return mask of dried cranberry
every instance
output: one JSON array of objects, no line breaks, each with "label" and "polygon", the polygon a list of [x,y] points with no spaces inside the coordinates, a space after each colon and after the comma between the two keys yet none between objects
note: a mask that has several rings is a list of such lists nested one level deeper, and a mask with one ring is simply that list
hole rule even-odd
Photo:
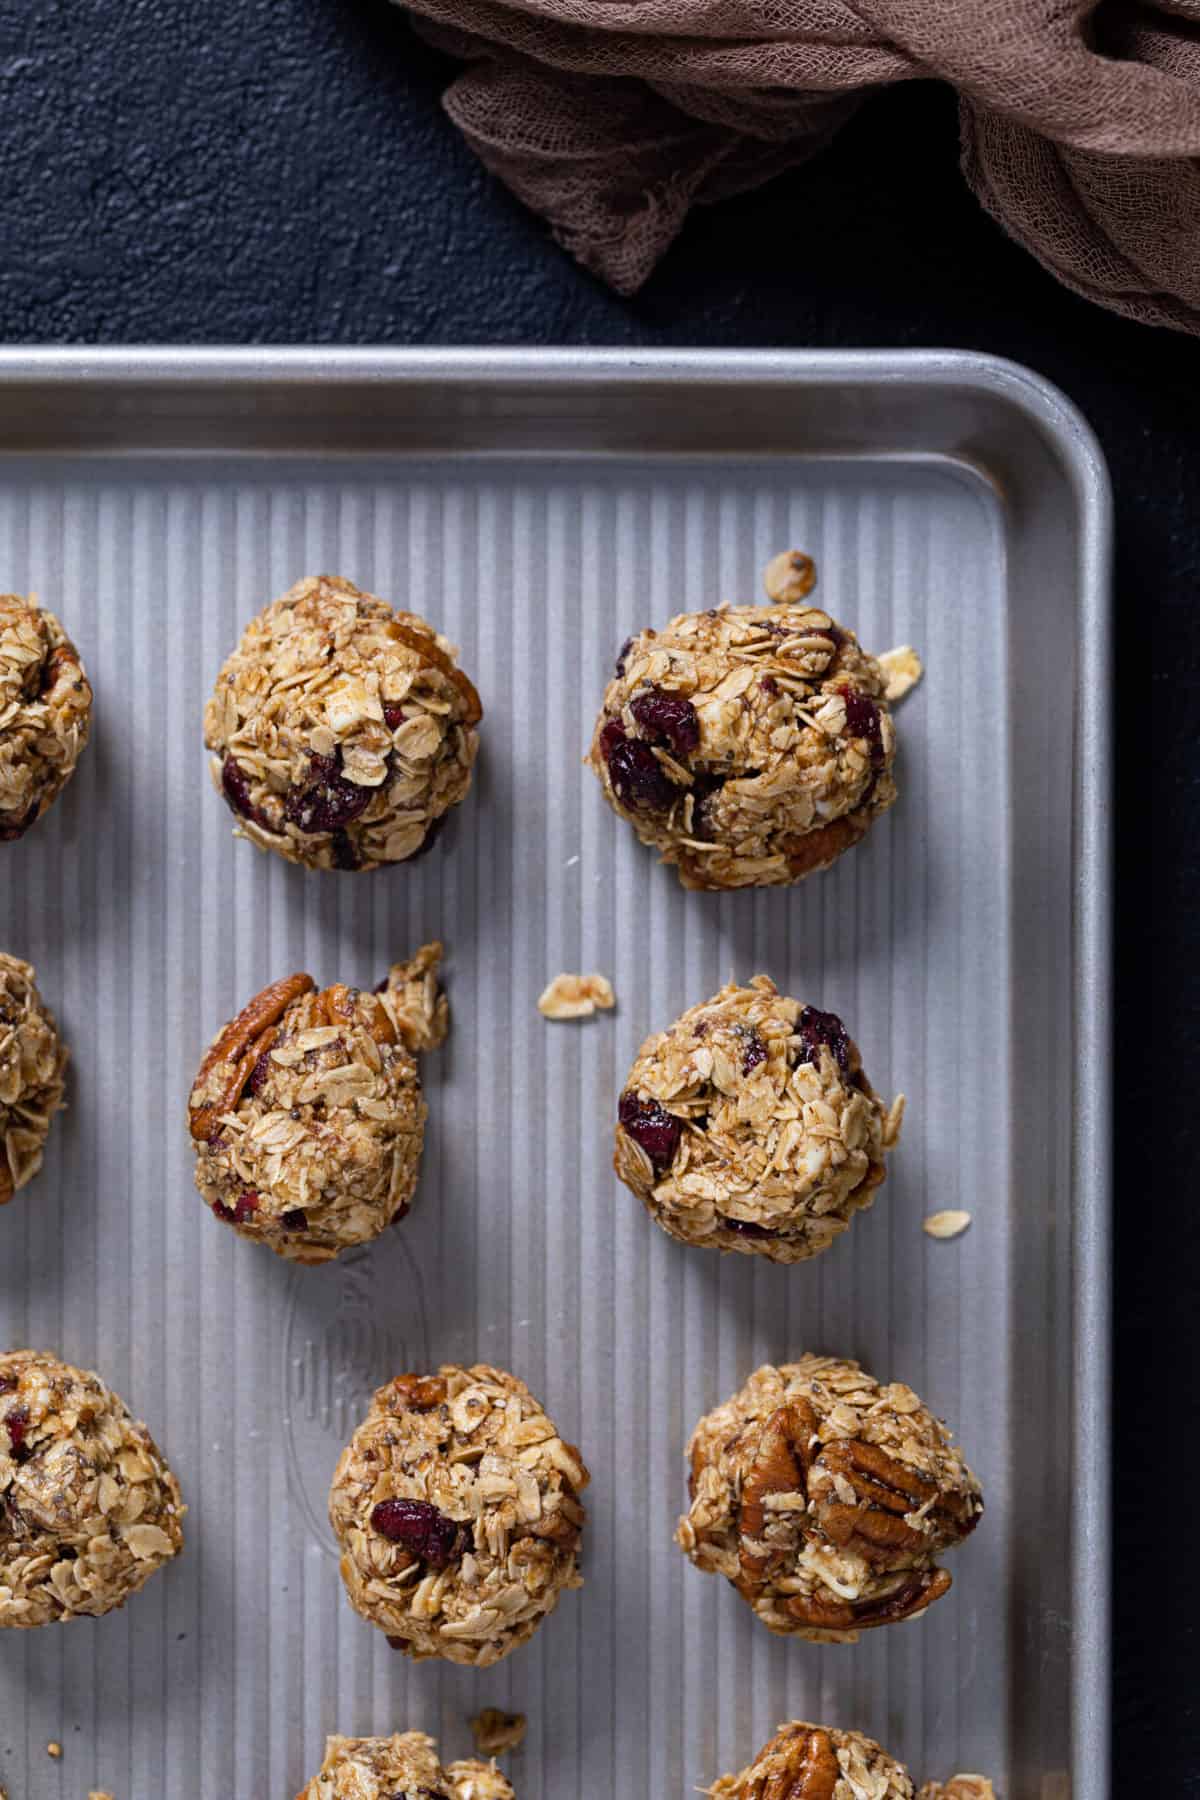
[{"label": "dried cranberry", "polygon": [[405,717],[404,707],[397,703],[384,703],[383,710],[385,724],[389,730],[395,731],[403,721]]},{"label": "dried cranberry", "polygon": [[289,788],[284,805],[284,817],[305,833],[316,834],[338,831],[360,815],[371,802],[376,790],[346,780],[341,773],[340,753],[327,757],[314,754],[310,758],[311,779],[308,785]]},{"label": "dried cranberry", "polygon": [[609,719],[602,728],[600,734],[600,747],[602,755],[607,763],[618,746],[626,741],[626,732],[618,719]]},{"label": "dried cranberry", "polygon": [[307,1228],[307,1213],[302,1209],[289,1209],[282,1214],[281,1223],[284,1229],[291,1231],[301,1231]]},{"label": "dried cranberry", "polygon": [[768,1052],[765,1044],[757,1032],[752,1028],[745,1028],[742,1034],[743,1044],[742,1071],[746,1076],[767,1060]]},{"label": "dried cranberry", "polygon": [[762,692],[770,696],[776,695],[779,691],[778,684],[774,677],[768,675],[760,679],[759,683],[759,687]]},{"label": "dried cranberry", "polygon": [[829,1047],[843,1073],[848,1069],[850,1043],[846,1028],[836,1015],[805,1005],[800,1015],[797,1028],[801,1043],[800,1062],[817,1063],[821,1044]]},{"label": "dried cranberry", "polygon": [[253,803],[250,797],[249,779],[246,773],[232,756],[226,756],[222,768],[222,790],[227,803],[234,812],[267,830],[273,830],[272,823],[264,811]]},{"label": "dried cranberry", "polygon": [[633,1090],[626,1090],[621,1096],[619,1104],[619,1123],[626,1132],[645,1152],[656,1170],[665,1170],[672,1163],[682,1132],[682,1122],[665,1110],[657,1100],[641,1100]]},{"label": "dried cranberry", "polygon": [[838,690],[844,699],[848,732],[855,737],[865,739],[869,744],[872,764],[878,767],[883,763],[885,754],[882,739],[881,715],[878,707],[872,699],[856,688],[845,686]]},{"label": "dried cranberry", "polygon": [[333,865],[335,869],[346,871],[355,871],[362,865],[352,839],[344,829],[338,829],[333,832],[331,841]]},{"label": "dried cranberry", "polygon": [[265,1082],[270,1066],[270,1050],[264,1050],[256,1060],[250,1075],[245,1085],[244,1092],[252,1096],[258,1096]]},{"label": "dried cranberry", "polygon": [[772,1229],[758,1224],[754,1222],[725,1217],[722,1221],[726,1228],[741,1236],[756,1239],[768,1239],[776,1237],[778,1233]]},{"label": "dried cranberry", "polygon": [[461,1534],[460,1526],[428,1502],[400,1498],[381,1501],[371,1511],[372,1528],[433,1568],[444,1569],[458,1551]]},{"label": "dried cranberry", "polygon": [[233,1212],[233,1217],[236,1222],[243,1223],[247,1220],[257,1211],[259,1204],[259,1195],[254,1191],[248,1190],[242,1194],[236,1203]]},{"label": "dried cranberry", "polygon": [[9,1410],[5,1420],[12,1452],[15,1457],[23,1448],[29,1421],[29,1411],[27,1405],[19,1404]]},{"label": "dried cranberry", "polygon": [[640,728],[650,741],[666,743],[677,756],[686,756],[698,747],[700,736],[699,721],[692,702],[684,696],[672,693],[657,687],[649,687],[636,695],[630,704],[630,709]]},{"label": "dried cranberry", "polygon": [[627,658],[635,640],[632,636],[625,640],[618,654],[615,665],[615,675],[619,678],[625,674]]},{"label": "dried cranberry", "polygon": [[649,746],[639,740],[623,738],[608,757],[608,772],[615,793],[622,804],[635,811],[664,812],[671,810],[677,791]]},{"label": "dried cranberry", "polygon": [[215,1200],[211,1203],[214,1214],[220,1218],[228,1221],[232,1221],[234,1217],[234,1210],[228,1207],[219,1200]]},{"label": "dried cranberry", "polygon": [[840,628],[832,624],[823,628],[815,628],[810,635],[823,636],[829,639],[836,651],[844,641],[844,634]]}]

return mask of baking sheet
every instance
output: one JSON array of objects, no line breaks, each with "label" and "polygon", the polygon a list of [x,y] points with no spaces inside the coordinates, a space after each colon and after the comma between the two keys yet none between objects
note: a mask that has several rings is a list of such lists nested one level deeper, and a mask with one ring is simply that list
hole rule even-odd
[{"label": "baking sheet", "polygon": [[[40,593],[76,637],[97,693],[93,744],[54,811],[3,857],[0,946],[31,959],[74,1052],[69,1112],[55,1123],[42,1176],[0,1215],[0,1337],[98,1368],[156,1433],[190,1502],[185,1554],[116,1616],[0,1638],[0,1778],[16,1800],[110,1790],[121,1800],[289,1796],[319,1764],[324,1735],[424,1727],[464,1755],[470,1714],[486,1703],[527,1712],[530,1734],[509,1767],[521,1800],[680,1797],[740,1764],[789,1715],[866,1729],[924,1778],[980,1768],[1009,1800],[1107,1792],[1107,957],[1107,490],[1099,452],[1060,398],[1019,370],[972,357],[49,352],[0,359],[0,581]],[[917,644],[927,676],[901,710],[900,803],[838,868],[792,891],[686,895],[607,809],[580,760],[615,650],[629,631],[685,608],[756,598],[768,555],[795,543],[818,558],[818,599],[874,649]],[[758,1365],[807,1349],[844,1353],[914,1386],[958,1431],[988,1499],[984,1524],[948,1563],[956,1584],[924,1620],[828,1648],[770,1638],[725,1584],[697,1573],[673,1546],[690,1425]],[[412,866],[357,879],[294,870],[236,840],[206,773],[199,717],[216,670],[249,615],[303,574],[330,569],[427,616],[458,643],[487,710],[477,782],[432,855]],[[491,1360],[524,1376],[592,1467],[583,1592],[567,1596],[531,1644],[489,1672],[404,1661],[343,1600],[323,1504],[336,1457],[378,1380],[440,1360]],[[904,1139],[878,1203],[822,1259],[793,1269],[690,1251],[658,1232],[609,1170],[615,1097],[641,1038],[734,975],[759,972],[848,1020],[877,1089],[909,1095]],[[431,935],[446,943],[452,1037],[425,1067],[431,1121],[417,1205],[403,1227],[331,1268],[294,1269],[219,1228],[194,1193],[183,1111],[209,1034],[264,983],[293,969],[363,983]],[[613,978],[618,1011],[582,1025],[547,1024],[534,1002],[552,974],[596,968]],[[961,1240],[932,1242],[920,1220],[950,1205],[973,1213]]]}]

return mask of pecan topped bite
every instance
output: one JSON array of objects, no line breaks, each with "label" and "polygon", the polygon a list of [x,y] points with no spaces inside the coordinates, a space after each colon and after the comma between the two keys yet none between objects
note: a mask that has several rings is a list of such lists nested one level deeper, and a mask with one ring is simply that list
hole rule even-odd
[{"label": "pecan topped bite", "polygon": [[325,1758],[317,1775],[303,1788],[295,1800],[515,1800],[513,1788],[492,1763],[469,1759],[442,1767],[435,1740],[423,1732],[411,1731],[386,1737],[360,1738],[333,1736],[326,1739]]},{"label": "pecan topped bite", "polygon": [[914,1786],[906,1768],[888,1755],[877,1742],[857,1732],[792,1721],[783,1725],[760,1751],[752,1763],[735,1775],[724,1775],[707,1792],[713,1800],[912,1800]]},{"label": "pecan topped bite", "polygon": [[372,1238],[407,1212],[418,1177],[427,1114],[416,1056],[444,1041],[448,1019],[447,1001],[436,983],[442,945],[425,945],[408,963],[397,963],[374,994],[340,984],[319,991],[306,973],[288,977],[264,989],[214,1038],[194,1082],[189,1103],[189,1129],[196,1155],[195,1184],[216,1215],[245,1237],[261,1241],[288,1259],[316,1264]]},{"label": "pecan topped bite", "polygon": [[75,1368],[47,1352],[18,1350],[0,1354],[0,1627],[28,1628],[85,1615],[99,1616],[118,1607],[182,1547],[183,1506],[176,1479],[147,1431],[95,1374]]},{"label": "pecan topped bite", "polygon": [[595,727],[588,759],[615,811],[632,825],[639,838],[674,866],[686,888],[714,889],[789,884],[833,863],[897,797],[892,774],[896,740],[881,668],[850,631],[805,600],[816,579],[811,558],[787,551],[768,566],[768,590],[779,605],[730,607],[676,616],[661,630],[644,629],[623,645]]},{"label": "pecan topped bite", "polygon": [[434,1656],[483,1667],[496,1662],[529,1638],[564,1590],[581,1585],[577,1556],[585,1514],[578,1498],[590,1478],[576,1447],[564,1441],[522,1381],[483,1364],[468,1369],[447,1364],[433,1377],[401,1376],[376,1391],[370,1411],[339,1459],[330,1494],[330,1518],[341,1549],[341,1575],[354,1608],[415,1660]]},{"label": "pecan topped bite", "polygon": [[54,1016],[42,1001],[31,964],[0,952],[0,1206],[9,1201],[40,1169],[51,1121],[63,1102],[68,1053],[60,1038]]},{"label": "pecan topped bite", "polygon": [[453,647],[426,622],[334,575],[305,578],[251,621],[220,673],[205,712],[204,731],[214,783],[251,842],[313,868],[362,871],[411,858],[430,843],[447,812],[462,801],[469,789],[482,711],[477,691],[460,668]]},{"label": "pecan topped bite", "polygon": [[701,1419],[688,1445],[690,1507],[677,1528],[677,1542],[699,1569],[724,1574],[771,1631],[826,1641],[854,1642],[859,1631],[915,1617],[948,1590],[952,1580],[935,1559],[973,1532],[983,1509],[980,1486],[945,1429],[910,1388],[898,1383],[883,1386],[852,1362],[807,1354],[794,1364],[761,1367],[732,1398]]},{"label": "pecan topped bite", "polygon": [[0,842],[18,840],[50,806],[67,783],[88,740],[93,695],[79,655],[55,615],[29,598],[0,594]]},{"label": "pecan topped bite", "polygon": [[730,984],[643,1044],[618,1101],[614,1167],[664,1230],[686,1243],[793,1263],[821,1253],[871,1199],[885,1177],[885,1155],[898,1140],[904,1100],[885,1108],[866,1078],[857,1049],[838,1016],[781,995],[767,976],[755,976],[746,987]]}]

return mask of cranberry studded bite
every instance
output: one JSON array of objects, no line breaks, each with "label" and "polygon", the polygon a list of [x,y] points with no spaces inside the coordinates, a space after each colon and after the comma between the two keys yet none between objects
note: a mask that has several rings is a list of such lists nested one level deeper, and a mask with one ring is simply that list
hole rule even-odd
[{"label": "cranberry studded bite", "polygon": [[418,1730],[385,1737],[357,1738],[332,1736],[326,1739],[325,1757],[320,1770],[301,1791],[296,1800],[515,1800],[513,1787],[493,1763],[470,1758],[442,1766],[435,1740]]},{"label": "cranberry studded bite", "polygon": [[916,1618],[949,1589],[952,1580],[936,1559],[973,1532],[984,1509],[980,1486],[947,1431],[911,1389],[899,1383],[881,1384],[852,1361],[805,1354],[796,1363],[760,1367],[737,1393],[699,1421],[688,1446],[690,1505],[675,1534],[680,1548],[701,1571],[723,1574],[771,1632],[828,1641],[854,1641],[860,1631]]},{"label": "cranberry studded bite", "polygon": [[806,600],[816,578],[810,558],[788,551],[767,567],[767,590],[776,605],[728,608],[675,616],[661,631],[646,628],[623,645],[596,724],[588,759],[611,805],[691,888],[719,889],[792,883],[830,864],[861,837],[897,795],[892,775],[896,740],[881,665],[862,650],[853,634]]},{"label": "cranberry studded bite", "polygon": [[402,1375],[376,1391],[370,1411],[339,1459],[330,1494],[330,1518],[341,1549],[341,1573],[351,1604],[364,1618],[385,1632],[394,1646],[416,1659],[435,1657],[482,1667],[495,1663],[530,1637],[566,1589],[579,1587],[578,1549],[585,1515],[579,1498],[590,1477],[577,1449],[565,1441],[524,1384],[510,1374],[482,1365],[466,1368],[447,1364],[434,1376]]},{"label": "cranberry studded bite", "polygon": [[205,712],[204,729],[214,783],[238,822],[240,834],[292,861],[321,869],[361,871],[413,858],[432,843],[448,812],[465,798],[478,745],[480,697],[458,664],[455,649],[419,616],[398,610],[338,576],[306,578],[253,619],[222,669]]},{"label": "cranberry studded bite", "polygon": [[30,1628],[87,1615],[100,1616],[120,1606],[181,1549],[184,1508],[177,1481],[144,1425],[133,1419],[121,1400],[95,1374],[73,1367],[48,1352],[17,1350],[0,1354],[0,1627]]},{"label": "cranberry studded bite", "polygon": [[409,962],[396,964],[374,994],[340,984],[318,991],[310,975],[297,974],[268,986],[222,1029],[207,1052],[192,1089],[188,1123],[196,1157],[195,1184],[215,1215],[239,1233],[294,1261],[317,1263],[370,1239],[406,1214],[417,1182],[427,1113],[416,1058],[443,1041],[448,1025],[448,1005],[436,982],[442,945],[425,945]]},{"label": "cranberry studded bite", "polygon": [[69,780],[88,741],[93,694],[79,654],[56,617],[32,599],[0,594],[0,844],[17,840],[45,813]]},{"label": "cranberry studded bite", "polygon": [[614,1167],[664,1230],[686,1243],[792,1263],[819,1254],[867,1206],[885,1177],[885,1156],[898,1139],[904,1101],[886,1109],[866,1078],[857,1049],[839,1016],[780,995],[769,978],[757,975],[745,988],[732,983],[644,1043],[618,1099]]}]

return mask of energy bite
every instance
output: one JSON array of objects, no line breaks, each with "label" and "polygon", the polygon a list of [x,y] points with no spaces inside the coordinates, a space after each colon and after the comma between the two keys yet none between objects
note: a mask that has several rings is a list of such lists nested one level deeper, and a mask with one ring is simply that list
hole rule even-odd
[{"label": "energy bite", "polygon": [[493,1764],[467,1759],[442,1768],[434,1738],[417,1730],[385,1737],[359,1738],[329,1736],[322,1768],[297,1795],[296,1800],[515,1800],[513,1788]]},{"label": "energy bite", "polygon": [[28,1628],[84,1615],[98,1616],[117,1608],[181,1548],[183,1507],[177,1480],[148,1432],[95,1374],[69,1366],[50,1353],[17,1349],[0,1355],[0,1627]]},{"label": "energy bite", "polygon": [[530,1637],[564,1591],[582,1585],[577,1553],[585,1514],[578,1497],[590,1478],[577,1449],[562,1439],[526,1386],[513,1375],[480,1364],[469,1369],[447,1364],[434,1376],[401,1375],[376,1391],[369,1413],[340,1457],[330,1492],[330,1519],[341,1549],[341,1572],[351,1604],[364,1618],[386,1632],[394,1646],[417,1660],[433,1657],[484,1667],[498,1661]]},{"label": "energy bite", "polygon": [[587,758],[615,811],[632,825],[640,839],[676,867],[684,887],[704,889],[790,884],[835,862],[894,801],[895,736],[882,670],[849,630],[800,599],[777,605],[729,607],[674,617],[661,632],[647,628],[625,643],[606,692]]},{"label": "energy bite", "polygon": [[4,1204],[40,1170],[51,1120],[63,1101],[68,1053],[59,1036],[54,1017],[40,997],[32,965],[0,951],[0,1205]]},{"label": "energy bite", "polygon": [[457,664],[455,648],[417,615],[399,610],[336,575],[305,578],[253,619],[220,673],[203,718],[213,780],[249,840],[306,867],[362,871],[412,858],[430,843],[448,811],[466,797],[478,747],[479,695]]},{"label": "energy bite", "polygon": [[50,806],[73,773],[89,737],[92,691],[77,651],[55,615],[29,598],[0,594],[0,842],[19,839]]},{"label": "energy bite", "polygon": [[935,1559],[972,1533],[984,1508],[979,1484],[943,1426],[910,1388],[898,1383],[883,1386],[852,1361],[806,1354],[793,1364],[761,1366],[732,1398],[702,1418],[688,1443],[690,1507],[677,1528],[676,1541],[698,1568],[726,1576],[770,1631],[824,1641],[854,1642],[858,1631],[915,1617],[948,1591],[952,1580]]},{"label": "energy bite", "polygon": [[818,1255],[846,1228],[855,1212],[870,1205],[886,1174],[885,1155],[899,1140],[903,1097],[886,1109],[865,1076],[858,1050],[838,1016],[780,995],[770,978],[760,974],[745,987],[730,983],[643,1044],[619,1098],[614,1160],[616,1173],[668,1233],[682,1242],[793,1263]]},{"label": "energy bite", "polygon": [[308,974],[292,975],[262,990],[214,1039],[201,1065],[189,1098],[189,1127],[196,1155],[195,1184],[216,1215],[246,1238],[262,1242],[290,1261],[320,1263],[374,1237],[406,1214],[417,1182],[427,1115],[416,1056],[444,1042],[449,1009],[436,981],[443,946],[433,942],[393,969],[373,994],[340,984],[319,991]]},{"label": "energy bite", "polygon": [[712,1800],[913,1800],[914,1786],[906,1768],[888,1755],[878,1743],[860,1733],[793,1721],[783,1724],[748,1766],[735,1775],[724,1775],[707,1792]]}]

